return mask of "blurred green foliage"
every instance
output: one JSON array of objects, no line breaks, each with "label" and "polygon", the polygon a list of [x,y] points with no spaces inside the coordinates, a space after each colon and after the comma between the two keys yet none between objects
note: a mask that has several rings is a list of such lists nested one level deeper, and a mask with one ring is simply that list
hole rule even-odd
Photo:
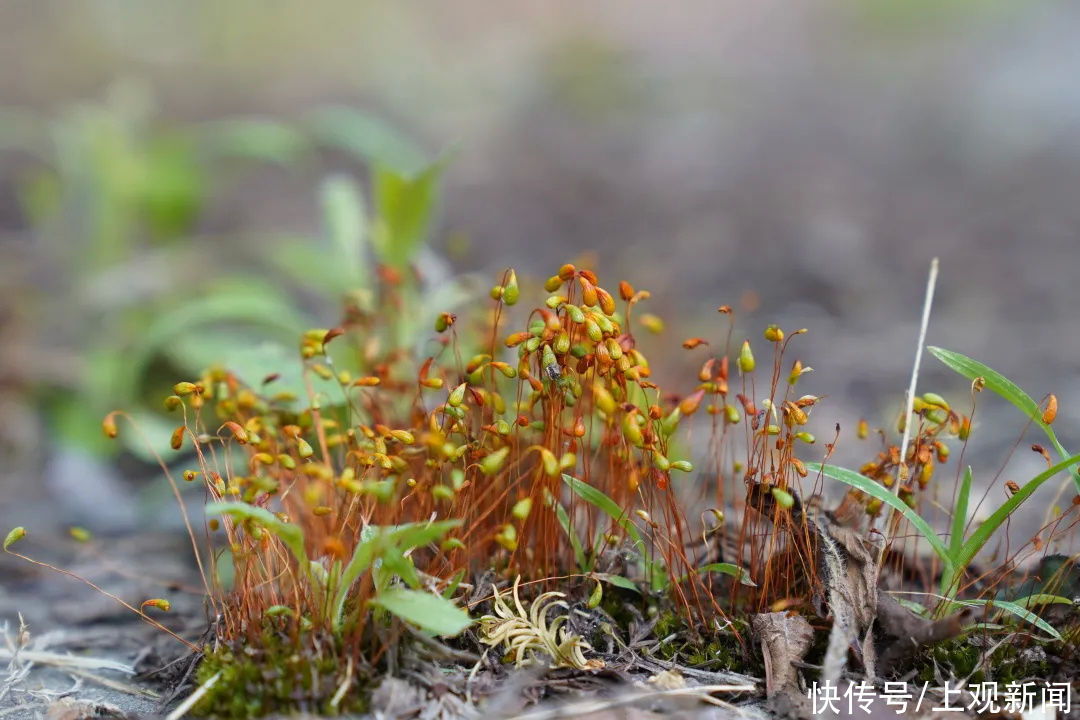
[{"label": "blurred green foliage", "polygon": [[[374,116],[346,107],[317,108],[289,122],[263,117],[245,117],[179,125],[159,121],[150,95],[138,85],[117,84],[99,102],[76,105],[48,118],[19,109],[0,109],[0,150],[29,157],[15,188],[36,264],[47,269],[48,282],[19,289],[24,314],[44,322],[33,330],[31,354],[64,353],[77,360],[74,376],[62,382],[37,382],[24,389],[45,413],[54,441],[104,455],[117,449],[100,434],[100,418],[114,408],[129,410],[154,446],[163,447],[173,425],[157,404],[163,388],[179,374],[193,376],[213,363],[223,364],[252,383],[285,369],[277,388],[300,391],[299,364],[291,363],[301,331],[336,319],[343,298],[359,311],[373,306],[371,277],[379,264],[405,272],[421,252],[438,211],[445,158],[431,159],[415,142]],[[293,237],[274,231],[219,227],[223,198],[257,173],[318,171],[328,156],[348,161],[350,173],[326,175],[318,189],[323,227]],[[418,312],[401,312],[392,325],[399,338],[420,337]],[[466,297],[460,283],[439,283],[440,309],[448,309]],[[136,438],[126,448],[141,456],[147,452]],[[416,284],[412,302],[427,303]],[[296,364],[296,378],[286,371]]]}]

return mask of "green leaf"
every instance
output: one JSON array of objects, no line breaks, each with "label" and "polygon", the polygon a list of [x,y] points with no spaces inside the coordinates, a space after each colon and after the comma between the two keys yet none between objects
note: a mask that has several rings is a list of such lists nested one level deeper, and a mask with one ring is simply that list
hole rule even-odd
[{"label": "green leaf", "polygon": [[1014,602],[988,599],[989,600],[963,600],[951,601],[955,604],[971,607],[981,607],[988,605],[1000,610],[1010,613],[1023,620],[1035,626],[1056,640],[1062,640],[1060,633],[1044,620],[1024,607]]},{"label": "green leaf", "polygon": [[155,237],[165,239],[178,238],[191,232],[205,199],[207,184],[202,167],[197,163],[197,154],[186,139],[178,135],[164,135],[154,139],[145,149],[142,159],[141,181],[137,187],[141,212],[150,231]]},{"label": "green leaf", "polygon": [[450,601],[432,593],[402,588],[390,588],[378,594],[370,603],[385,609],[400,618],[434,634],[454,637],[468,627],[472,622],[467,613]]},{"label": "green leaf", "polygon": [[927,522],[903,501],[888,489],[868,478],[851,470],[830,465],[823,465],[819,463],[806,463],[806,468],[812,472],[820,472],[825,476],[856,488],[892,507],[903,515],[923,536],[943,561],[950,562],[949,550]]},{"label": "green leaf", "polygon": [[1080,462],[1080,454],[1068,458],[1047,469],[1025,484],[1004,503],[993,512],[990,517],[981,523],[963,545],[958,554],[953,560],[957,572],[962,572],[994,533],[1024,501],[1044,483],[1060,472]]},{"label": "green leaf", "polygon": [[333,600],[333,614],[335,627],[340,628],[344,604],[353,583],[374,564],[379,563],[376,586],[388,584],[396,574],[408,584],[415,587],[420,585],[420,578],[412,562],[405,554],[407,550],[426,545],[445,536],[449,531],[461,525],[460,519],[429,523],[413,523],[384,527],[368,526],[364,528],[352,557],[343,572]]},{"label": "green leaf", "polygon": [[[757,587],[750,577],[748,572],[741,568],[733,564],[724,562],[711,563],[696,569],[695,572],[700,573],[718,572],[729,575],[736,578],[742,584],[751,587]],[[690,575],[685,575],[678,579],[680,583],[686,581]]]},{"label": "green leaf", "polygon": [[[194,373],[214,365],[220,365],[253,387],[260,388],[269,396],[289,393],[304,401],[308,398],[302,363],[297,351],[278,342],[260,341],[253,333],[207,330],[198,334],[178,338],[170,348],[170,357],[181,367]],[[346,404],[344,392],[336,379],[327,380],[308,372],[308,380],[314,393],[322,396],[321,403],[324,408],[333,404]],[[262,385],[262,381],[270,375],[276,376],[271,384]]]},{"label": "green leaf", "polygon": [[[1065,459],[1069,454],[1059,441],[1053,428],[1042,420],[1041,409],[1029,395],[1005,376],[982,363],[960,353],[935,346],[929,346],[927,350],[951,369],[970,380],[981,377],[985,380],[985,386],[1021,410],[1031,421],[1042,429],[1060,456]],[[1073,473],[1073,482],[1080,493],[1080,473]]]},{"label": "green leaf", "polygon": [[452,530],[462,525],[462,520],[448,520],[439,522],[423,523],[410,523],[392,527],[387,529],[391,541],[405,550],[424,546],[442,538]]},{"label": "green leaf", "polygon": [[328,178],[323,182],[320,191],[325,230],[334,250],[331,260],[337,267],[344,269],[345,275],[349,279],[350,287],[340,289],[357,289],[366,287],[365,259],[367,222],[362,193],[356,183],[348,176],[336,175]]},{"label": "green leaf", "polygon": [[963,545],[969,499],[972,482],[972,466],[967,466],[957,497],[952,519],[952,527],[949,540],[949,549],[950,555],[955,557]]},{"label": "green leaf", "polygon": [[562,478],[572,491],[586,501],[606,514],[627,533],[637,547],[641,549],[645,572],[651,586],[655,590],[662,589],[667,581],[667,575],[660,564],[653,561],[646,552],[647,548],[641,535],[637,528],[615,501],[601,491],[574,477],[563,473]]},{"label": "green leaf", "polygon": [[1043,593],[1037,593],[1013,600],[1012,602],[1024,608],[1036,607],[1056,604],[1073,605],[1074,601],[1069,598],[1051,594]]},{"label": "green leaf", "polygon": [[439,187],[444,164],[440,162],[432,165],[413,177],[405,175],[378,165],[373,172],[373,196],[378,215],[378,220],[372,235],[372,245],[377,256],[382,263],[397,269],[405,269],[418,253],[425,239],[433,218],[437,204]]},{"label": "green leaf", "polygon": [[591,565],[586,556],[580,539],[577,534],[576,529],[572,526],[565,508],[559,503],[555,501],[554,505],[557,520],[569,539],[580,572],[586,572],[591,569]]},{"label": "green leaf", "polygon": [[410,588],[420,588],[422,581],[410,557],[406,556],[400,547],[393,545],[382,547],[378,555],[375,570],[375,574],[377,591],[381,592],[387,588],[395,576],[401,578]]},{"label": "green leaf", "polygon": [[286,123],[262,117],[228,119],[207,123],[198,128],[199,135],[212,153],[222,156],[232,156],[259,161],[276,163],[285,166],[292,165],[310,151],[310,145],[304,135]]},{"label": "green leaf", "polygon": [[562,477],[564,481],[571,489],[573,493],[579,496],[587,502],[605,513],[629,535],[635,544],[644,547],[644,543],[641,534],[625,513],[614,500],[598,489],[574,477],[563,473]]},{"label": "green leaf", "polygon": [[414,175],[421,172],[428,162],[425,154],[420,147],[389,124],[371,115],[347,107],[324,107],[309,115],[308,123],[313,134],[321,144],[348,152],[367,163],[385,166],[405,175]]},{"label": "green leaf", "polygon": [[343,572],[333,600],[333,623],[335,630],[340,629],[344,604],[353,584],[373,563],[376,551],[377,539],[369,537],[361,539],[356,546],[349,562]]},{"label": "green leaf", "polygon": [[273,330],[276,337],[293,342],[308,324],[305,318],[294,310],[287,296],[271,285],[256,281],[236,281],[216,285],[211,291],[198,294],[155,316],[153,321],[140,336],[138,342],[126,355],[127,366],[118,393],[118,398],[135,398],[138,385],[154,357],[160,353],[168,354],[171,344],[178,338],[195,330],[202,332],[210,326],[227,324],[231,326],[238,324]]},{"label": "green leaf", "polygon": [[309,572],[309,561],[304,544],[303,532],[300,527],[294,524],[283,522],[275,515],[266,509],[239,502],[215,502],[207,505],[205,510],[207,516],[212,516],[225,514],[235,518],[252,521],[272,532],[288,547],[303,570]]},{"label": "green leaf", "polygon": [[278,243],[270,249],[269,260],[286,281],[311,292],[327,306],[336,306],[340,300],[340,296],[351,290],[356,290],[363,303],[370,305],[370,290],[356,285],[354,269],[335,261],[335,256],[325,243],[309,238],[291,238]]},{"label": "green leaf", "polygon": [[624,576],[605,573],[592,573],[591,577],[619,588],[633,592],[639,595],[642,594],[640,588],[632,581]]},{"label": "green leaf", "polygon": [[[956,500],[951,525],[951,530],[949,540],[949,558],[957,558],[964,541],[964,536],[972,479],[972,466],[967,466]],[[941,594],[951,598],[956,588],[956,583],[964,569],[954,567],[951,561],[947,559],[941,582]]]},{"label": "green leaf", "polygon": [[730,563],[721,562],[717,563],[711,563],[697,569],[698,573],[717,572],[729,575],[736,578],[742,584],[751,587],[756,587],[756,583],[754,583],[745,569]]}]

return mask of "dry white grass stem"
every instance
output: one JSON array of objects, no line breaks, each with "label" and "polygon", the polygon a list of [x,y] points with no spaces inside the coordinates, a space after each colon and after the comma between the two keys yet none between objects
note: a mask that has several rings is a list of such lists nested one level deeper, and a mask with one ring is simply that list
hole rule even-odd
[{"label": "dry white grass stem", "polygon": [[[906,457],[907,449],[911,439],[911,415],[913,411],[915,394],[931,312],[939,268],[939,259],[935,257],[931,262],[927,283],[920,328],[914,361],[906,398],[904,430],[900,450],[900,461],[898,467],[893,490],[898,496],[904,473],[907,468]],[[878,566],[883,558],[886,546],[882,544]]]},{"label": "dry white grass stem", "polygon": [[179,720],[217,683],[223,673],[219,671],[198,688],[170,713],[166,716],[166,720]]}]

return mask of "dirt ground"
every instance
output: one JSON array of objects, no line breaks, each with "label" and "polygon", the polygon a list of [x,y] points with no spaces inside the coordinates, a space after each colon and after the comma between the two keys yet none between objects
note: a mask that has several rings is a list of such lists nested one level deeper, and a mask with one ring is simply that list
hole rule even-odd
[{"label": "dirt ground", "polygon": [[[155,717],[175,690],[183,693],[186,648],[115,602],[74,580],[5,556],[0,561],[0,625],[3,629],[0,664],[8,668],[0,674],[0,718],[68,720],[84,717]],[[63,545],[58,562],[72,572],[89,578],[136,605],[139,598],[168,597],[172,603],[171,613],[160,613],[163,625],[196,642],[207,626],[197,574],[187,560],[191,546],[183,535],[155,534],[98,539],[73,547],[70,541]]]}]

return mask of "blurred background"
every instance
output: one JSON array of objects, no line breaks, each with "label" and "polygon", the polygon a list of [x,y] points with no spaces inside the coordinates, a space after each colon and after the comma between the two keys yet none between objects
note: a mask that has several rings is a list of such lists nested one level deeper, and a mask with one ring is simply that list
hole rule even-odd
[{"label": "blurred background", "polygon": [[[726,324],[715,308],[726,303],[737,308],[736,338],[759,338],[766,323],[811,330],[791,347],[815,371],[802,385],[828,400],[814,412],[819,438],[844,428],[838,457],[858,463],[876,450],[852,438],[858,417],[894,428],[912,360],[927,267],[939,255],[942,274],[928,340],[981,359],[1013,378],[1037,398],[1054,391],[1062,401],[1057,426],[1065,447],[1080,447],[1080,280],[1080,43],[1080,5],[1061,0],[1009,3],[986,0],[840,0],[646,3],[596,2],[153,2],[37,2],[0,3],[0,396],[0,499],[3,527],[83,525],[104,533],[177,523],[161,499],[168,492],[139,442],[108,444],[99,426],[106,411],[125,407],[160,448],[174,423],[156,411],[172,382],[219,358],[272,369],[303,327],[333,325],[350,278],[342,277],[334,239],[350,233],[366,196],[374,214],[393,216],[395,196],[408,205],[398,228],[425,249],[416,255],[431,288],[430,316],[485,291],[505,266],[540,280],[586,252],[609,288],[623,278],[653,293],[650,310],[667,319],[665,335],[648,340],[648,354],[674,389],[685,392],[702,357],[679,347],[692,334],[722,345]],[[1024,430],[1023,418],[1001,400],[985,398],[971,459],[989,481]],[[967,385],[927,356],[922,384],[966,407]],[[1022,447],[1002,478],[1018,478],[1043,462]]]}]

